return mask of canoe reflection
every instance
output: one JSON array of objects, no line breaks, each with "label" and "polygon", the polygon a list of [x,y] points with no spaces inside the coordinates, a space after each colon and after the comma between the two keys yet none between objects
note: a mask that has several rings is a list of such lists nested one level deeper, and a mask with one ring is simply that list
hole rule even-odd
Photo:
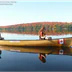
[{"label": "canoe reflection", "polygon": [[[1,50],[6,50],[16,52],[20,52],[24,53],[22,52],[27,53],[35,53],[33,54],[37,53],[38,55],[39,60],[41,60],[41,62],[45,63],[46,61],[46,56],[48,56],[50,54],[63,55],[72,55],[72,48],[70,47],[63,46],[61,47],[52,47],[54,46],[46,47],[13,47],[5,46],[1,46],[0,48],[0,54],[1,56],[2,51]],[[0,58],[1,58],[2,57],[0,57]]]}]

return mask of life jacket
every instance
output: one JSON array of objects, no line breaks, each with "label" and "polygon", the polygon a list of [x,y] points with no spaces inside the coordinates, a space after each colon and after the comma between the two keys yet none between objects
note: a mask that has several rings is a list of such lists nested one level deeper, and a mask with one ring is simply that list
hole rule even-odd
[{"label": "life jacket", "polygon": [[40,36],[43,36],[42,30],[40,33]]}]

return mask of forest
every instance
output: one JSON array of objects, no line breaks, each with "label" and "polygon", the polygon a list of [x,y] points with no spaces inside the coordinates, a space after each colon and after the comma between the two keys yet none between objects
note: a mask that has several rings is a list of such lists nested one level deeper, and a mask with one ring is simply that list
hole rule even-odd
[{"label": "forest", "polygon": [[20,34],[18,33],[25,34],[32,34],[37,35],[39,31],[42,26],[45,26],[46,30],[46,33],[49,35],[58,35],[71,33],[70,34],[72,33],[72,23],[62,22],[36,22],[34,23],[30,23],[18,24],[5,26],[0,26],[0,32],[7,32],[12,33],[16,33]]}]

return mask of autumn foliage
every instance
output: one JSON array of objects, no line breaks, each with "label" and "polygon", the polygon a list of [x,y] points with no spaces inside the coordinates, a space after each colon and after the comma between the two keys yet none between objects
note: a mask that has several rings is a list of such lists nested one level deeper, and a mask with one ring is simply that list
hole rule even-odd
[{"label": "autumn foliage", "polygon": [[45,26],[46,30],[46,33],[49,35],[58,35],[71,33],[70,34],[72,33],[72,23],[62,22],[33,22],[35,23],[30,23],[18,24],[5,26],[0,26],[0,31],[3,32],[15,33],[22,34],[32,34],[37,35],[38,33],[38,32],[42,26]]}]

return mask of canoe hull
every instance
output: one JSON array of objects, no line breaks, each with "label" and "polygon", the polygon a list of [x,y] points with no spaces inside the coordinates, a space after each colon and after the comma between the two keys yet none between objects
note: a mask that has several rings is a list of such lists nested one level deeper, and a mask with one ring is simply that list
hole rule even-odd
[{"label": "canoe hull", "polygon": [[28,46],[56,46],[60,47],[64,45],[65,46],[71,46],[72,44],[72,39],[70,38],[66,38],[68,39],[62,39],[66,42],[62,42],[60,45],[59,40],[61,39],[49,40],[0,40],[0,45],[3,46],[23,46],[21,47]]},{"label": "canoe hull", "polygon": [[25,40],[21,41],[14,41],[4,40],[0,40],[0,45],[13,46],[61,46],[61,45],[56,43],[56,40],[54,43],[50,41],[46,40],[37,40],[35,41],[36,40],[31,41],[33,40],[28,41],[30,40],[26,41]]}]

